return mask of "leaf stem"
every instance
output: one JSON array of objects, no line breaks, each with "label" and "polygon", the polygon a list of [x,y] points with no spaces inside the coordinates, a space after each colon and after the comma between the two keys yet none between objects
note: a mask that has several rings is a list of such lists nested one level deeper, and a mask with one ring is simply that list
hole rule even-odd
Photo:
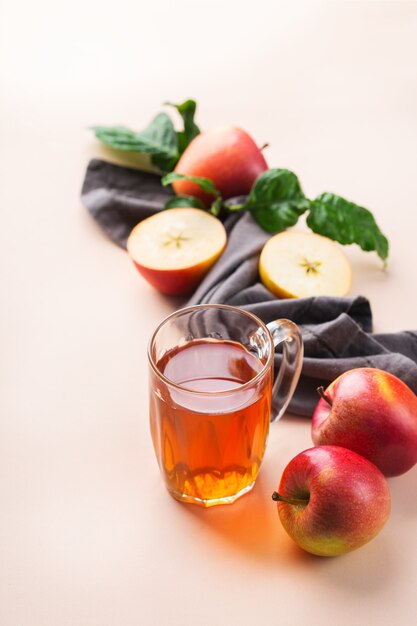
[{"label": "leaf stem", "polygon": [[225,206],[228,211],[233,212],[239,211],[242,210],[245,206],[245,204],[240,204],[228,205],[226,204]]}]

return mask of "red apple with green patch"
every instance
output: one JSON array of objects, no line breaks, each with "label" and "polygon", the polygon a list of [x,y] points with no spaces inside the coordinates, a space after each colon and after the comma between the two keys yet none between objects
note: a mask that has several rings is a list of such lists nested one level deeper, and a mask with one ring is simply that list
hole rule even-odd
[{"label": "red apple with green patch", "polygon": [[[268,167],[261,150],[247,132],[239,128],[231,126],[223,126],[200,134],[192,140],[182,155],[175,168],[176,173],[189,176],[209,178],[220,192],[223,199],[248,194],[255,181]],[[214,197],[205,192],[195,182],[184,180],[178,180],[173,183],[174,192],[179,195],[183,194],[197,197],[209,207]]]},{"label": "red apple with green patch", "polygon": [[336,445],[348,448],[369,459],[387,476],[395,476],[405,473],[417,463],[417,397],[405,383],[390,373],[374,368],[357,368],[348,371],[340,376],[325,389],[319,388],[321,396],[312,419],[312,440],[315,445]]},{"label": "red apple with green patch", "polygon": [[308,552],[320,556],[337,556],[359,548],[375,537],[386,523],[390,513],[390,495],[387,481],[381,472],[371,462],[352,451],[338,446],[320,446],[303,451],[290,461],[283,473],[278,490],[272,497],[277,503],[279,517],[285,530],[299,546]]}]

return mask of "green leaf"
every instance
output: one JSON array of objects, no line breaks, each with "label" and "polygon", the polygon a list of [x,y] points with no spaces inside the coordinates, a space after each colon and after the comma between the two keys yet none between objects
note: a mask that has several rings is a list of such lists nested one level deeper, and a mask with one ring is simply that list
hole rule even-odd
[{"label": "green leaf", "polygon": [[124,127],[105,127],[97,126],[92,128],[96,137],[103,143],[116,150],[130,151],[151,154],[152,163],[164,171],[169,171],[173,169],[179,158],[178,145],[178,139],[172,121],[166,113],[161,113],[156,116],[148,127],[143,132],[136,132]]},{"label": "green leaf", "polygon": [[180,104],[175,104],[168,101],[166,104],[173,107],[178,111],[182,118],[184,126],[183,131],[177,132],[179,152],[182,153],[189,144],[200,132],[199,127],[195,124],[194,119],[197,105],[194,100],[189,99]]},{"label": "green leaf", "polygon": [[163,171],[171,171],[174,167],[179,158],[178,143],[177,136],[171,119],[166,113],[160,113],[154,119],[148,127],[139,134],[147,142],[149,146],[157,146],[157,152],[152,154],[152,162]]},{"label": "green leaf", "polygon": [[216,197],[220,197],[220,193],[211,180],[206,178],[186,175],[181,174],[174,172],[172,172],[163,177],[161,181],[163,186],[167,186],[177,180],[186,180],[194,183],[198,185],[203,191]]},{"label": "green leaf", "polygon": [[305,197],[297,177],[293,172],[285,169],[269,169],[258,177],[243,208],[250,210],[253,217],[266,232],[279,232],[296,223],[301,215],[309,208],[309,202]]},{"label": "green leaf", "polygon": [[387,260],[389,249],[388,240],[380,230],[371,212],[365,208],[355,204],[341,197],[331,193],[323,193],[311,203],[310,212],[307,218],[307,224],[313,231],[337,241],[342,244],[357,244],[365,251],[375,251],[383,261]]},{"label": "green leaf", "polygon": [[166,202],[164,209],[176,208],[183,207],[200,208],[201,209],[206,210],[204,203],[199,199],[193,196],[189,195],[175,195]]}]

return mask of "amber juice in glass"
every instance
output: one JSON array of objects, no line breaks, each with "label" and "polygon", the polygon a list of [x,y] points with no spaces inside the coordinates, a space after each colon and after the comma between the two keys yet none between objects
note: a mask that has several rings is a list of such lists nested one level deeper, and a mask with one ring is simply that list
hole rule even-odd
[{"label": "amber juice in glass", "polygon": [[170,494],[182,501],[208,506],[232,502],[251,489],[257,477],[264,454],[269,430],[272,394],[274,341],[268,328],[257,318],[249,313],[223,305],[201,305],[182,310],[167,318],[156,330],[151,340],[148,354],[150,366],[150,422],[153,444],[162,475]]},{"label": "amber juice in glass", "polygon": [[270,418],[272,371],[268,372],[260,384],[239,394],[224,394],[213,403],[213,392],[236,391],[255,377],[264,368],[262,362],[238,343],[213,339],[199,339],[169,351],[157,364],[159,370],[168,378],[181,387],[198,393],[188,396],[186,401],[158,395],[151,396],[150,418],[153,441],[168,488],[174,496],[208,501],[221,499],[226,494],[238,494],[253,484],[257,476],[265,448]]}]

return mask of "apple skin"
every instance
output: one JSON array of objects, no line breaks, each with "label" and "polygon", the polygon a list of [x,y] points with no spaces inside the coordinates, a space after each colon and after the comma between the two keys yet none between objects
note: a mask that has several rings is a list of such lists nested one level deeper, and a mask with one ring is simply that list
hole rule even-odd
[{"label": "apple skin", "polygon": [[189,267],[176,269],[162,269],[147,267],[138,263],[132,259],[135,266],[139,272],[154,288],[163,293],[170,295],[188,295],[194,291],[205,275],[215,263],[224,250],[224,246],[218,253],[205,261]]},{"label": "apple skin", "polygon": [[387,476],[396,476],[404,473],[417,463],[417,397],[406,384],[391,374],[381,370],[372,368],[357,368],[340,375],[324,392],[332,404],[331,406],[322,397],[319,401],[312,418],[312,440],[315,445],[337,445],[346,447],[369,459]]},{"label": "apple skin", "polygon": [[[194,138],[182,155],[174,171],[182,174],[208,178],[214,183],[224,199],[247,194],[260,174],[269,168],[261,151],[250,136],[242,129],[231,126],[222,126],[201,134]],[[178,194],[193,195],[209,206],[214,197],[204,192],[198,185],[189,181],[178,180],[173,183],[174,191]]]},{"label": "apple skin", "polygon": [[[352,451],[338,446],[320,446],[305,450],[292,459],[283,472],[278,491],[279,497],[302,500],[294,504],[279,500],[277,504],[279,517],[286,531],[298,545],[306,551],[319,556],[337,556],[356,549],[370,541],[379,532],[386,522],[390,513],[390,494],[387,482],[383,475],[371,462]],[[274,492],[273,499],[277,499],[278,494]]]}]

